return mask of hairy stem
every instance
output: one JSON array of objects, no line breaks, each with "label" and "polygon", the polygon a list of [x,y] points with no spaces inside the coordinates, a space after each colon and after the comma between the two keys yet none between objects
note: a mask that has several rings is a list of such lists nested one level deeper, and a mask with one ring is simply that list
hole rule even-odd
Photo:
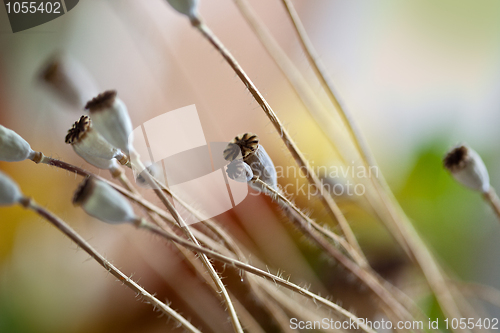
[{"label": "hairy stem", "polygon": [[143,220],[138,226],[139,227],[150,231],[169,240],[177,243],[199,253],[201,253],[221,262],[228,264],[274,282],[277,284],[287,288],[296,292],[330,308],[341,314],[345,317],[359,323],[359,327],[366,332],[375,333],[374,331],[361,322],[359,322],[359,318],[336,304],[288,281],[277,276],[240,261],[202,247],[167,232],[150,223]]},{"label": "hairy stem", "polygon": [[[423,272],[447,317],[452,318],[460,318],[461,314],[450,290],[446,284],[444,273],[402,210],[397,203],[384,179],[382,175],[377,181],[372,178],[373,185],[392,219],[391,223],[385,221],[386,225],[399,241],[403,241],[402,247],[410,251],[410,256],[414,257]],[[307,57],[316,74],[335,108],[341,116],[356,147],[364,163],[365,167],[376,166],[375,160],[350,114],[337,97],[332,81],[317,54],[293,5],[290,0],[282,0],[289,15]]]},{"label": "hairy stem", "polygon": [[[138,159],[133,163],[137,163],[144,172],[142,173],[148,184],[152,186],[155,193],[173,217],[174,219],[185,234],[191,241],[193,243],[199,246],[200,245],[193,233],[165,194],[162,189],[158,188],[160,184],[154,180],[147,170]],[[234,331],[239,333],[243,333],[243,329],[240,322],[233,303],[232,302],[230,296],[219,275],[206,255],[202,254],[199,257],[207,269],[213,281],[217,287],[227,307],[233,327]]]},{"label": "hairy stem", "polygon": [[[233,305],[230,300],[229,295],[218,274],[213,267],[206,256],[200,256],[204,264],[207,268],[212,278],[226,301],[226,303],[230,312],[231,321],[236,332],[244,333],[243,332]],[[161,201],[169,208],[170,207],[172,215],[179,226],[185,226],[182,229],[187,235],[199,245],[198,241],[192,232],[187,226],[168,199],[161,190],[157,189],[157,186],[154,186],[156,194],[160,197]],[[49,165],[64,169],[82,176],[90,177],[91,173],[90,173],[80,168],[65,162],[45,156],[44,155],[40,162]],[[144,207],[169,220],[170,220],[170,217],[163,213],[147,201],[141,199],[140,197],[133,193],[128,193],[127,197],[133,198]],[[116,185],[108,181],[101,177],[93,175],[98,179],[107,183],[123,194],[125,193],[124,189],[119,190]],[[149,173],[145,172],[146,177],[148,177]],[[181,219],[177,221],[176,217]],[[149,181],[153,181],[150,177]]]},{"label": "hairy stem", "polygon": [[[408,311],[382,284],[376,276],[364,268],[359,266],[354,262],[350,260],[338,249],[319,235],[317,231],[311,228],[309,222],[301,217],[294,217],[291,220],[303,234],[307,236],[323,250],[341,264],[345,268],[352,273],[377,295],[381,301],[385,303],[397,317],[397,320],[409,320],[413,317]],[[253,180],[268,189],[270,188],[267,184],[258,179]],[[280,200],[283,196],[279,196]]]},{"label": "hairy stem", "polygon": [[160,301],[130,278],[124,274],[99,253],[84,239],[68,225],[62,220],[44,208],[38,205],[32,200],[28,198],[23,198],[21,202],[22,206],[33,211],[48,221],[68,237],[76,244],[86,252],[98,263],[126,286],[131,289],[165,314],[178,322],[186,330],[193,333],[202,333],[196,328],[190,322],[166,304]]},{"label": "hairy stem", "polygon": [[307,180],[318,189],[320,199],[333,219],[339,224],[347,240],[351,245],[359,253],[359,257],[364,255],[347,221],[331,196],[325,189],[321,181],[309,164],[303,154],[300,150],[271,107],[257,88],[243,69],[229,51],[208,27],[198,19],[196,19],[191,22],[200,32],[222,56],[241,80],[254,98],[261,107],[272,123],[295,160],[300,167],[305,170]]}]

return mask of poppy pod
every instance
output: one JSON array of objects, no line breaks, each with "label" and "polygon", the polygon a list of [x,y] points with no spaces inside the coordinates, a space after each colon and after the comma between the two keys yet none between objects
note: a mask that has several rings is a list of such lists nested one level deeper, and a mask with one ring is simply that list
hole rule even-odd
[{"label": "poppy pod", "polygon": [[88,163],[100,169],[109,170],[113,171],[119,168],[119,166],[116,159],[106,159],[102,158],[92,155],[90,155],[83,151],[79,151],[76,149],[74,149],[76,153]]},{"label": "poppy pod", "polygon": [[464,145],[460,145],[450,150],[444,159],[444,166],[459,183],[474,190],[485,193],[489,191],[490,185],[489,175],[486,167],[480,156],[472,149]]},{"label": "poppy pod", "polygon": [[77,61],[67,56],[56,55],[50,58],[43,67],[39,75],[40,80],[44,85],[51,92],[61,101],[77,109],[82,109],[89,98],[95,95],[97,89],[94,80],[84,67]]},{"label": "poppy pod", "polygon": [[82,207],[86,213],[104,222],[114,224],[128,222],[135,222],[137,218],[131,206],[126,198],[107,184],[92,177],[90,177],[83,181],[82,183],[75,193],[73,200],[73,204]]},{"label": "poppy pod", "polygon": [[[262,145],[260,145],[258,136],[252,133],[245,133],[234,138],[228,145],[223,154],[225,159],[229,161],[235,161],[240,153],[242,157],[242,161],[249,165],[254,177],[257,177],[274,189],[277,189],[277,175],[274,164]],[[251,186],[259,190],[263,190],[262,186],[252,183]]]},{"label": "poppy pod", "polygon": [[15,132],[1,125],[0,126],[0,160],[9,162],[20,161],[33,158],[35,153],[31,148],[28,142],[25,140]]},{"label": "poppy pod", "polygon": [[71,144],[76,153],[90,163],[100,168],[105,164],[108,164],[112,162],[105,163],[103,160],[109,161],[116,158],[122,163],[126,163],[128,159],[125,154],[118,149],[114,147],[103,138],[92,126],[92,122],[89,116],[83,115],[80,120],[74,123],[66,136],[65,141],[66,143]]},{"label": "poppy pod", "polygon": [[250,166],[241,160],[237,159],[232,161],[228,164],[226,172],[227,172],[228,177],[236,181],[241,182],[249,182],[254,177],[253,172]]},{"label": "poppy pod", "polygon": [[11,205],[16,203],[20,201],[23,196],[17,184],[7,175],[0,171],[0,205]]},{"label": "poppy pod", "polygon": [[117,91],[111,90],[98,95],[87,103],[85,107],[90,113],[92,117],[94,127],[111,145],[122,150],[127,156],[132,150],[132,125],[126,106],[122,100],[117,97]]}]

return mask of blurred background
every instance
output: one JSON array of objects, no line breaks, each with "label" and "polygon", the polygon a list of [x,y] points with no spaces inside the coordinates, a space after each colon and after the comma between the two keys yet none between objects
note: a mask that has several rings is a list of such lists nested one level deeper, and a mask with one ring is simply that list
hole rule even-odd
[{"label": "blurred background", "polygon": [[[441,0],[317,1],[294,0],[294,4],[341,97],[361,129],[395,195],[427,243],[451,274],[462,280],[500,288],[500,224],[480,196],[456,184],[442,168],[442,156],[456,143],[465,142],[481,154],[490,172],[492,187],[500,187],[500,93],[500,3],[493,0]],[[256,132],[276,165],[283,168],[296,165],[266,116],[219,54],[190,25],[187,19],[160,0],[85,0],[63,16],[35,28],[13,34],[4,7],[0,8],[0,123],[22,135],[35,150],[110,177],[83,162],[63,140],[68,130],[84,111],[59,102],[37,79],[43,65],[53,54],[63,52],[82,64],[92,76],[99,90],[115,89],[128,106],[134,126],[172,110],[195,103],[208,142],[226,141],[243,132]],[[49,224],[19,207],[0,209],[0,332],[174,332],[175,324],[161,317],[144,304]],[[208,332],[229,332],[231,328],[220,302],[165,242],[128,226],[110,226],[88,217],[70,203],[80,178],[67,172],[27,161],[15,163],[0,163],[0,168],[17,181],[25,193],[67,221],[104,255],[125,272]],[[263,196],[249,196],[234,209],[218,217],[218,221],[255,256],[274,270],[280,269],[294,281],[324,295],[330,295],[361,316],[378,316],[368,294],[295,231],[275,204]],[[199,13],[239,61],[313,164],[330,166],[340,164],[338,150],[329,143],[241,15],[232,0],[202,1]],[[421,278],[382,225],[358,199],[342,197],[337,199],[375,270],[415,296],[431,317],[433,306]],[[280,1],[250,0],[251,6],[292,60],[324,106],[329,103],[309,65]],[[317,199],[297,195],[295,201],[319,221],[330,222]],[[499,309],[480,302],[493,317],[500,317]],[[272,332],[275,327],[257,315],[265,331]],[[282,186],[296,181],[284,176],[278,180]],[[228,272],[228,284],[239,279]],[[347,165],[360,162],[353,154]],[[240,300],[253,302],[241,292]],[[341,140],[334,145],[352,147]]]}]

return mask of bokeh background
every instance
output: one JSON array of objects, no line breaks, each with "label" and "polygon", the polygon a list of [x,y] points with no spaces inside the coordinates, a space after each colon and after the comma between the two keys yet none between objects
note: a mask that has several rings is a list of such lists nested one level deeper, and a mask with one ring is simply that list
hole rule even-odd
[{"label": "bokeh background", "polygon": [[[480,196],[456,184],[443,169],[441,159],[448,148],[464,141],[480,153],[489,169],[493,187],[500,187],[500,60],[500,3],[493,0],[443,0],[315,1],[297,0],[293,2],[340,95],[360,127],[393,191],[412,221],[447,269],[460,279],[500,288],[500,225]],[[97,172],[78,158],[63,140],[67,130],[83,111],[59,103],[35,78],[48,58],[56,52],[65,52],[85,66],[101,90],[116,89],[128,107],[135,127],[153,117],[195,103],[208,141],[229,141],[234,135],[249,131],[257,133],[277,166],[295,165],[271,123],[218,53],[186,21],[162,0],[84,0],[61,18],[13,35],[4,8],[0,8],[0,123],[18,132],[36,150]],[[0,209],[0,332],[154,332],[174,330],[174,326],[142,303],[54,228],[31,213],[17,207]],[[132,274],[148,289],[169,302],[207,331],[222,332],[231,331],[220,303],[164,242],[127,226],[109,226],[89,218],[71,204],[71,198],[80,180],[74,174],[29,162],[0,163],[0,168],[12,176],[27,194],[63,218],[127,274]],[[360,315],[375,316],[378,312],[364,302],[368,295],[297,234],[270,200],[250,195],[241,205],[219,217],[221,224],[271,268],[284,270],[298,284],[310,284],[312,290],[332,295]],[[201,1],[200,12],[210,27],[228,47],[256,83],[307,156],[316,165],[335,165],[339,158],[241,16],[231,0]],[[374,267],[385,276],[401,283],[423,301],[427,296],[418,275],[380,223],[352,198],[339,198],[340,204]],[[273,34],[326,106],[328,101],[307,62],[280,1],[253,0],[249,3]],[[298,196],[295,201],[320,221],[328,218],[317,201]],[[499,309],[480,302],[493,316],[500,317]],[[279,181],[282,186],[295,180],[282,177]],[[422,305],[432,312],[432,301]]]}]

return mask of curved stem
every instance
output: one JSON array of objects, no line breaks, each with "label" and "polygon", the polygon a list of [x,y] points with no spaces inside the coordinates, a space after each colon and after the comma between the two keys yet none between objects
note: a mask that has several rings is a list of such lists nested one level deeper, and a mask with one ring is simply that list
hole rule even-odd
[{"label": "curved stem", "polygon": [[330,215],[340,226],[347,240],[360,256],[364,255],[347,221],[331,196],[325,189],[321,181],[309,164],[303,154],[300,150],[271,107],[243,69],[229,51],[208,27],[198,19],[192,20],[193,26],[198,29],[203,36],[207,39],[222,56],[241,80],[268,117],[297,163],[305,172],[308,181],[318,189],[320,199]]},{"label": "curved stem", "polygon": [[[235,309],[230,300],[229,295],[218,275],[206,256],[200,256],[217,286],[221,292],[227,304],[235,331],[243,333],[241,326],[237,317]],[[58,167],[75,173],[82,176],[90,176],[90,173],[80,168],[65,162],[55,159],[49,157],[43,156],[40,162],[49,165]],[[167,208],[173,209],[171,213],[174,218],[180,218],[180,220],[175,219],[179,226],[186,226],[185,222],[182,219],[168,199],[161,190],[158,189],[154,186],[156,194],[160,197],[161,201],[166,205],[168,205]],[[153,205],[146,201],[139,198],[134,194],[130,192],[129,198],[136,197],[137,202],[149,209],[150,209],[161,216],[170,219],[169,217],[162,213],[157,209],[152,209]],[[199,244],[195,237],[189,228],[184,227],[183,230],[191,240]],[[117,189],[116,185],[109,182],[101,177],[96,176],[97,179],[104,181]],[[148,177],[149,173],[145,172],[146,177],[151,181],[153,181]],[[123,190],[119,192],[123,194]]]},{"label": "curved stem", "polygon": [[[444,273],[406,216],[393,196],[391,191],[381,174],[377,180],[371,179],[377,193],[382,200],[392,222],[384,221],[386,225],[398,240],[405,242],[402,247],[410,251],[410,256],[414,257],[425,276],[444,312],[450,318],[460,318],[461,314],[452,293],[446,284]],[[366,168],[377,165],[365,141],[350,114],[337,97],[332,81],[317,54],[293,5],[290,0],[282,0],[289,15],[300,42],[312,67],[334,106],[342,118]]]},{"label": "curved stem", "polygon": [[235,259],[227,257],[221,254],[199,246],[181,238],[173,234],[171,234],[146,221],[142,220],[137,226],[150,231],[166,239],[182,245],[196,252],[201,253],[221,262],[228,264],[274,282],[279,285],[283,286],[330,308],[341,314],[345,317],[359,323],[359,327],[366,332],[375,333],[373,330],[360,321],[358,317],[334,303],[288,281],[277,276]]},{"label": "curved stem", "polygon": [[[301,217],[294,217],[292,220],[302,233],[307,236],[329,255],[336,260],[343,266],[352,273],[377,295],[381,301],[385,303],[397,317],[398,320],[411,320],[412,316],[402,304],[383,286],[378,277],[373,274],[365,268],[359,266],[354,262],[350,260],[337,248],[323,238],[319,236],[316,230],[311,229],[308,221],[304,221]],[[257,179],[255,181],[269,189],[267,184]]]},{"label": "curved stem", "polygon": [[48,221],[68,237],[76,244],[86,252],[98,263],[108,271],[126,286],[131,289],[165,314],[177,321],[180,325],[188,331],[194,333],[202,333],[196,328],[190,322],[166,304],[160,301],[130,278],[123,273],[113,265],[99,253],[82,237],[62,220],[44,208],[38,205],[32,200],[28,198],[23,198],[21,202],[22,206],[33,211]]},{"label": "curved stem", "polygon": [[310,225],[317,231],[324,236],[328,238],[341,245],[346,251],[354,260],[359,266],[367,268],[366,267],[370,266],[364,257],[360,257],[356,251],[345,240],[345,239],[331,231],[325,229],[304,213],[293,203],[289,200],[281,193],[270,186],[268,184],[257,178],[254,178],[250,181],[257,183],[265,188],[277,198],[281,200],[281,204],[296,212],[300,217],[303,221],[303,226]]},{"label": "curved stem", "polygon": [[[148,183],[152,186],[155,193],[173,217],[174,219],[185,234],[194,244],[199,246],[200,244],[189,227],[162,190],[157,186],[161,185],[156,181],[153,178],[147,170],[138,159],[133,162],[140,167],[141,170],[146,170],[146,172],[141,173]],[[233,303],[231,300],[230,296],[220,277],[210,261],[203,253],[199,257],[207,269],[213,281],[217,287],[227,307],[233,327],[234,331],[240,333],[244,333]]]}]

